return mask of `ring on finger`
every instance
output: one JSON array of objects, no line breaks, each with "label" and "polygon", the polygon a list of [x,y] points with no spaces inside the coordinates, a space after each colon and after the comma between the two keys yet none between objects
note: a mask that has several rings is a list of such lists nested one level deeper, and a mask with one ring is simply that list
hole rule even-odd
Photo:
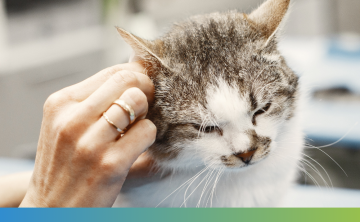
[{"label": "ring on finger", "polygon": [[130,122],[131,125],[135,120],[136,118],[135,113],[132,107],[125,102],[125,101],[119,99],[115,101],[114,100],[113,104],[117,105],[128,113]]},{"label": "ring on finger", "polygon": [[106,112],[103,112],[102,116],[103,116],[106,121],[116,129],[119,133],[124,134],[126,132],[126,128],[123,130],[117,127],[109,118],[106,114]]}]

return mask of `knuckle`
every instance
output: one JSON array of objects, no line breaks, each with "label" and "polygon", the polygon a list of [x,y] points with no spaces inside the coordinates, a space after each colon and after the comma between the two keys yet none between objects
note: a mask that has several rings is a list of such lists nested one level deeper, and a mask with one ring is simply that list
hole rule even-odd
[{"label": "knuckle", "polygon": [[58,136],[58,140],[63,141],[69,141],[73,139],[73,123],[69,120],[65,120],[55,124],[55,129],[57,132]]},{"label": "knuckle", "polygon": [[103,72],[106,78],[108,78],[112,76],[117,72],[121,71],[117,66],[117,65],[113,66],[107,68],[100,72]]},{"label": "knuckle", "polygon": [[117,170],[119,166],[118,162],[112,159],[101,160],[98,167],[105,176],[113,175]]},{"label": "knuckle", "polygon": [[[76,142],[81,138],[84,133],[91,125],[91,121],[87,121],[87,120],[86,116],[85,119],[83,115],[81,112],[77,112],[76,109],[79,106],[75,106],[70,109],[62,110],[60,114],[53,120],[53,128],[59,137],[58,138],[65,141],[71,141]],[[94,105],[89,104],[88,106],[84,104],[86,109],[90,109],[90,113],[92,109],[96,109]]]},{"label": "knuckle", "polygon": [[65,89],[58,91],[50,95],[46,100],[43,107],[44,114],[53,113],[70,100],[71,100],[71,95],[69,95]]},{"label": "knuckle", "polygon": [[59,140],[64,142],[73,143],[77,142],[79,137],[83,133],[87,126],[81,123],[81,122],[78,117],[74,114],[70,116],[69,116],[64,119],[59,119],[55,122],[54,123],[55,129],[57,133],[58,137]]},{"label": "knuckle", "polygon": [[78,163],[82,163],[86,161],[87,162],[93,162],[94,157],[94,153],[92,151],[91,147],[83,145],[82,146],[78,146],[74,152],[73,157],[74,161]]},{"label": "knuckle", "polygon": [[73,157],[74,162],[81,164],[93,165],[97,165],[98,161],[99,163],[101,159],[99,152],[98,151],[99,146],[98,145],[93,143],[89,143],[89,141],[80,140],[77,144],[74,152]]},{"label": "knuckle", "polygon": [[59,103],[61,96],[59,92],[58,92],[51,94],[46,100],[43,107],[44,113],[47,113],[53,110]]},{"label": "knuckle", "polygon": [[85,109],[87,113],[93,113],[97,112],[97,108],[95,104],[93,103],[88,103],[90,102],[82,104],[83,107],[82,108],[84,111]]},{"label": "knuckle", "polygon": [[140,109],[146,109],[148,105],[147,102],[147,98],[145,94],[138,88],[133,87],[133,88],[128,89],[124,94],[126,93],[128,98],[132,100],[135,106]]},{"label": "knuckle", "polygon": [[115,74],[114,74],[112,78],[116,84],[119,84],[129,86],[129,87],[138,85],[138,79],[136,75],[132,72],[125,70],[119,72]]}]

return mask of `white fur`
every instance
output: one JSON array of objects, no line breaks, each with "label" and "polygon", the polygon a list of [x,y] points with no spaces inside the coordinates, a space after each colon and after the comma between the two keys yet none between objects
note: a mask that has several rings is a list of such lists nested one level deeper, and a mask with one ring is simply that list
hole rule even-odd
[{"label": "white fur", "polygon": [[[262,207],[278,206],[295,178],[303,144],[303,138],[300,127],[299,118],[296,111],[294,117],[288,121],[280,121],[264,117],[259,117],[257,126],[253,126],[251,122],[251,112],[249,112],[249,106],[245,99],[241,97],[237,88],[227,85],[224,80],[219,79],[218,86],[209,87],[207,98],[208,104],[207,111],[203,110],[201,112],[205,124],[216,124],[224,129],[223,136],[212,134],[201,133],[196,141],[175,145],[182,149],[179,156],[174,160],[163,164],[163,167],[167,167],[173,170],[172,175],[164,178],[160,181],[149,183],[143,186],[132,189],[120,195],[115,206],[138,207]],[[270,137],[272,141],[270,148],[271,152],[266,158],[260,159],[254,164],[246,167],[231,169],[224,166],[219,157],[248,149],[249,141],[244,132],[250,129],[255,130],[258,135]],[[193,180],[187,181],[198,173],[204,171]]]}]

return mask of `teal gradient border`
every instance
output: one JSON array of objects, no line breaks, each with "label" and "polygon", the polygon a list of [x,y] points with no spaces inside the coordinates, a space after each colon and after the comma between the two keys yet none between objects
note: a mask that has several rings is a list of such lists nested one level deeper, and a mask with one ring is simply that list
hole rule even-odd
[{"label": "teal gradient border", "polygon": [[94,221],[123,221],[130,222],[134,221],[155,222],[173,222],[204,221],[208,222],[212,221],[221,222],[243,221],[248,222],[256,221],[269,222],[275,221],[300,222],[306,222],[313,221],[320,222],[324,221],[328,222],[333,221],[339,222],[348,221],[360,221],[360,208],[303,208],[299,209],[291,208],[287,209],[281,208],[239,208],[193,209],[170,209],[160,208],[156,209],[142,208],[115,208],[111,209],[105,208],[97,208],[93,209],[89,208],[53,209],[26,209],[2,208],[0,211],[0,221],[5,222],[20,221],[24,222],[33,221],[40,222],[44,221],[48,222],[83,221],[89,222]]}]

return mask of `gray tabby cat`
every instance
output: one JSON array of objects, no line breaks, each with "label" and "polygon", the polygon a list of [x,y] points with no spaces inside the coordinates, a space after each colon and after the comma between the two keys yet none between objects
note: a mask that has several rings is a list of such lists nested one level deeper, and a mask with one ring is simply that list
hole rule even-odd
[{"label": "gray tabby cat", "polygon": [[136,55],[130,61],[140,61],[155,84],[155,101],[149,110],[148,118],[154,122],[158,129],[156,142],[149,148],[148,153],[154,158],[161,169],[171,171],[171,175],[139,187],[127,189],[121,193],[121,206],[146,207],[264,207],[277,206],[294,180],[298,163],[301,157],[303,138],[299,125],[298,108],[299,93],[298,78],[288,66],[277,49],[277,34],[288,9],[290,0],[268,0],[257,9],[248,15],[234,11],[196,16],[174,26],[169,33],[153,41],[144,40],[118,28],[119,33],[134,50]]}]

